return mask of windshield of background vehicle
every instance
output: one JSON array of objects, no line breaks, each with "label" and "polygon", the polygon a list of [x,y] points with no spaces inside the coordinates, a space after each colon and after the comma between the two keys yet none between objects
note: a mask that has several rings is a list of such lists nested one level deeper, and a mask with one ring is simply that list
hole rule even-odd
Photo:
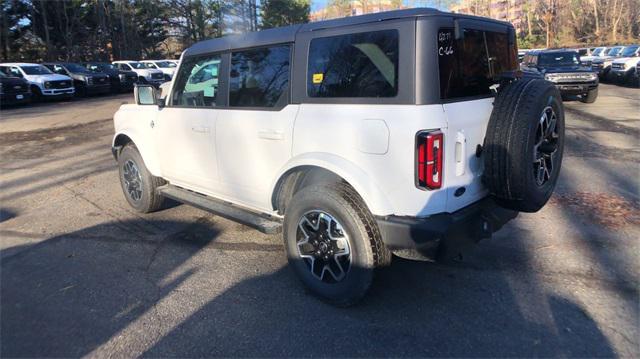
[{"label": "windshield of background vehicle", "polygon": [[539,66],[571,66],[580,64],[579,57],[578,53],[574,52],[556,52],[554,53],[543,53],[539,55]]},{"label": "windshield of background vehicle", "polygon": [[624,49],[621,54],[622,57],[630,57],[634,55],[637,50],[640,46],[636,45],[634,46],[629,46],[625,48]]},{"label": "windshield of background vehicle", "polygon": [[28,66],[20,66],[21,69],[28,75],[42,75],[53,74],[53,72],[41,65],[32,65]]}]

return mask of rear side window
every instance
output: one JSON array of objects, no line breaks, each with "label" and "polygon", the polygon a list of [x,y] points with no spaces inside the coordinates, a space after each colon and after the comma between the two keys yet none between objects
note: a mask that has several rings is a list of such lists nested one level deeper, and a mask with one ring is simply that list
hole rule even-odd
[{"label": "rear side window", "polygon": [[502,73],[517,70],[516,51],[515,46],[509,46],[508,34],[470,29],[464,29],[463,39],[455,40],[453,29],[441,29],[438,33],[438,51],[441,99],[450,99],[488,95],[492,95],[492,89],[499,82]]},{"label": "rear side window", "polygon": [[218,77],[221,60],[220,55],[206,55],[208,56],[194,57],[185,59],[183,65],[180,69],[173,93],[173,106],[198,107],[211,107],[215,106],[219,88]]},{"label": "rear side window", "polygon": [[307,79],[307,94],[311,97],[396,97],[398,90],[398,80],[399,36],[397,30],[385,30],[363,33],[359,33],[313,39],[310,44]]},{"label": "rear side window", "polygon": [[231,58],[231,66],[229,86],[229,104],[233,107],[274,107],[285,93],[289,83],[290,57],[290,45],[280,45],[271,47],[260,48],[243,51],[233,52]]}]

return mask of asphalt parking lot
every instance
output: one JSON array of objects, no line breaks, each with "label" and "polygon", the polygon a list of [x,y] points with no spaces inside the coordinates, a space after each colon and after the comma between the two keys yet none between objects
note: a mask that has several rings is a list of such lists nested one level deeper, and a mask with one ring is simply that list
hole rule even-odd
[{"label": "asphalt parking lot", "polygon": [[380,272],[368,297],[356,308],[336,309],[309,295],[287,267],[281,237],[264,235],[246,227],[184,205],[170,204],[165,210],[145,216],[134,213],[123,198],[109,144],[113,133],[112,116],[121,103],[133,101],[131,94],[5,109],[0,112],[0,301],[1,329],[0,352],[3,357],[82,356],[118,357],[271,356],[439,356],[473,357],[494,356],[639,357],[640,201],[640,90],[603,84],[596,104],[566,102],[567,145],[560,182],[550,203],[537,214],[522,214],[458,263],[441,264],[395,260],[392,266]]}]

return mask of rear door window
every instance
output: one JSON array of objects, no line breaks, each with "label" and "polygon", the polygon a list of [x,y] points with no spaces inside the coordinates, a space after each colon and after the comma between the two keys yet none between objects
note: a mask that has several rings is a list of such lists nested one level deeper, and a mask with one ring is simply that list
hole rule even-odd
[{"label": "rear door window", "polygon": [[275,107],[287,91],[289,83],[290,59],[290,45],[279,45],[234,52],[231,55],[231,64],[229,86],[229,106],[234,107]]},{"label": "rear door window", "polygon": [[493,93],[492,89],[498,84],[502,73],[517,70],[516,51],[515,46],[510,46],[507,32],[502,33],[469,29],[464,29],[464,35],[462,39],[454,39],[454,29],[441,29],[438,33],[438,50],[440,85],[440,95],[442,99],[450,99],[481,96],[488,96]]},{"label": "rear door window", "polygon": [[311,97],[349,97],[353,98],[368,97],[395,97],[398,92],[398,82],[399,36],[397,30],[384,30],[364,33],[359,33],[313,39],[310,43],[307,78],[307,94]]}]

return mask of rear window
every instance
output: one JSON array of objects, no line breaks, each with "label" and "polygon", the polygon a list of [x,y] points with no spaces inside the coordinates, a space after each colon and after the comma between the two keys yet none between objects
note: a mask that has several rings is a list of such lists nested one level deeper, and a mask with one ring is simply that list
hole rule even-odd
[{"label": "rear window", "polygon": [[364,33],[359,33],[313,39],[310,44],[307,80],[307,92],[309,97],[396,97],[398,90],[398,63],[399,53],[398,30],[384,30]]},{"label": "rear window", "polygon": [[491,95],[492,89],[498,84],[501,74],[517,70],[516,54],[516,46],[509,46],[508,33],[501,33],[468,29],[464,29],[463,39],[455,40],[454,29],[441,29],[438,33],[438,50],[440,85],[440,94],[442,99],[450,99]]}]

